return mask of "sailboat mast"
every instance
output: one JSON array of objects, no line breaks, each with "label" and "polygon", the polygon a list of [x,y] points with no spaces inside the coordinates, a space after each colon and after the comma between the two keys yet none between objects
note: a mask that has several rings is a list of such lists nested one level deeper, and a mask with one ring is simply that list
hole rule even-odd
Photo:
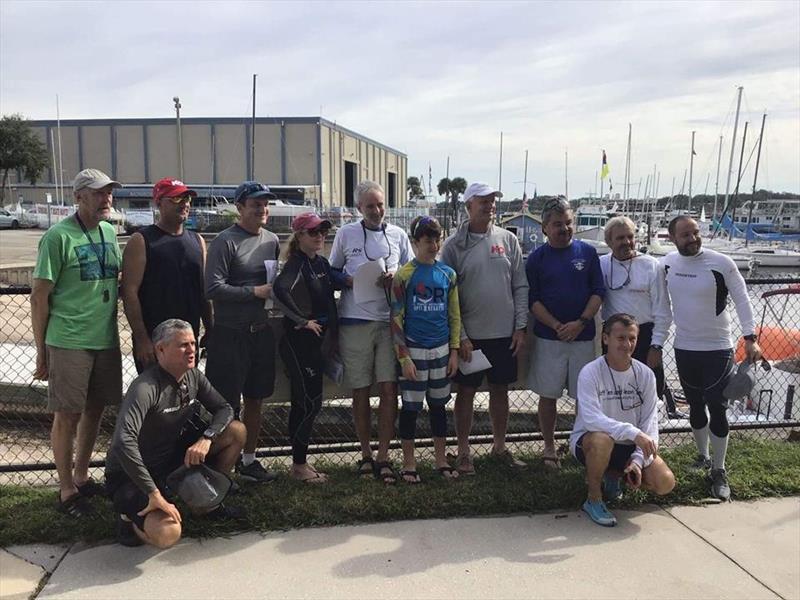
[{"label": "sailboat mast", "polygon": [[740,184],[742,176],[743,157],[744,153],[749,122],[745,122],[743,137],[740,155],[740,159],[734,196],[731,203],[733,207],[731,215],[732,225],[732,237],[735,237],[735,219],[736,205],[738,198]]},{"label": "sailboat mast", "polygon": [[719,138],[718,159],[715,187],[714,203],[712,217],[712,224],[716,216],[718,200],[719,176],[721,161],[721,157],[723,140],[723,136],[721,134]]},{"label": "sailboat mast", "polygon": [[724,207],[727,208],[729,195],[730,182],[732,171],[732,166],[734,154],[736,137],[738,125],[743,88],[741,85],[738,89],[738,93],[737,106],[734,125],[728,171],[724,203]]},{"label": "sailboat mast", "polygon": [[[565,198],[568,202],[569,200],[568,185],[568,150],[565,149]],[[526,155],[527,157],[527,152]]]},{"label": "sailboat mast", "polygon": [[[528,158],[528,151],[526,148],[525,152],[524,171],[523,189],[523,193],[522,198],[526,198],[527,184],[527,180]],[[525,208],[523,205],[523,210]]]},{"label": "sailboat mast", "polygon": [[625,175],[623,183],[624,187],[624,200],[623,204],[625,213],[628,209],[629,194],[630,176],[630,163],[632,127],[631,123],[629,123],[629,128],[626,152]]},{"label": "sailboat mast", "polygon": [[57,180],[59,204],[63,206],[64,204],[63,175],[62,146],[62,142],[60,124],[60,113],[59,96],[56,94],[57,114],[57,130],[58,152],[58,169]]},{"label": "sailboat mast", "polygon": [[[755,201],[756,185],[759,166],[765,121],[767,115],[765,111],[762,117],[762,121],[758,144],[757,159],[755,169],[753,185],[748,215],[748,227],[752,229],[752,217]],[[745,235],[745,245],[747,246],[749,242],[749,236]]]},{"label": "sailboat mast", "polygon": [[257,74],[253,74],[252,99],[251,135],[250,162],[250,169],[249,169],[252,180],[256,180],[255,169],[256,128],[256,84]]},{"label": "sailboat mast", "polygon": [[501,191],[502,189],[502,178],[503,156],[503,133],[501,130],[500,135],[500,148],[499,167],[499,171],[498,190]]},{"label": "sailboat mast", "polygon": [[691,213],[692,192],[693,174],[693,162],[695,153],[694,146],[695,140],[695,136],[696,132],[692,130],[692,135],[691,150],[690,159],[689,182],[689,189],[687,209],[687,213]]}]

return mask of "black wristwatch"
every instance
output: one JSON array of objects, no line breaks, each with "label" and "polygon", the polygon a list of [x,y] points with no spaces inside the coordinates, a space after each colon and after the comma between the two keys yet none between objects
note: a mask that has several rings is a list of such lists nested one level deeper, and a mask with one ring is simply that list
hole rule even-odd
[{"label": "black wristwatch", "polygon": [[211,428],[207,428],[203,433],[202,437],[209,440],[213,442],[213,441],[216,437],[219,434]]},{"label": "black wristwatch", "polygon": [[663,347],[660,345],[656,344],[652,344],[650,347],[650,349],[656,350],[658,351],[662,351]]},{"label": "black wristwatch", "polygon": [[747,335],[743,336],[743,339],[752,342],[756,342],[758,338],[759,337],[755,334],[749,334],[751,335]]}]

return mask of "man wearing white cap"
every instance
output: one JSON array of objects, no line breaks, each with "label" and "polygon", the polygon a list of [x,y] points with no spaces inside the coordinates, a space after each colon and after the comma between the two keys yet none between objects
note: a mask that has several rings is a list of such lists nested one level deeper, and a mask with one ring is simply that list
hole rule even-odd
[{"label": "man wearing white cap", "polygon": [[[112,190],[123,186],[99,170],[86,169],[77,174],[72,186],[78,212],[53,226],[40,239],[31,297],[31,314],[37,355],[34,378],[48,381],[48,409],[53,412],[51,439],[59,481],[58,510],[72,517],[84,517],[95,512],[88,499],[103,489],[88,476],[88,467],[105,404],[118,403],[122,396],[121,363],[117,323],[117,281],[121,258],[114,227],[103,220],[109,219],[112,203]],[[75,440],[78,448],[73,454]]]},{"label": "man wearing white cap", "polygon": [[487,370],[469,374],[458,372],[454,378],[459,386],[454,408],[458,448],[457,469],[465,475],[474,474],[468,439],[472,423],[474,394],[487,376],[490,395],[489,409],[493,433],[493,454],[515,466],[523,464],[512,456],[505,444],[509,413],[508,385],[517,379],[517,355],[524,345],[527,322],[527,304],[528,288],[520,244],[514,234],[493,224],[496,199],[503,194],[485,183],[472,183],[465,191],[464,200],[469,217],[444,243],[440,259],[457,272],[462,324],[460,355],[463,361],[471,362],[473,349],[482,351],[492,366]]}]

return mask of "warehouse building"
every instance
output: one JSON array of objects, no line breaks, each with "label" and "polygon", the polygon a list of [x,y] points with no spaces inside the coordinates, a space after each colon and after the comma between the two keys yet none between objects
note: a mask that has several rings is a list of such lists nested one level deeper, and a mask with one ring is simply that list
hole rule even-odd
[{"label": "warehouse building", "polygon": [[119,119],[61,120],[59,137],[56,121],[30,121],[33,129],[47,147],[52,163],[34,187],[12,175],[12,194],[26,203],[43,203],[48,192],[55,198],[56,165],[60,162],[66,202],[71,202],[71,180],[79,170],[89,167],[99,168],[127,186],[116,196],[119,208],[139,206],[148,199],[153,183],[164,177],[180,177],[204,196],[231,196],[234,188],[244,180],[257,180],[276,188],[282,198],[297,203],[305,203],[324,209],[339,206],[354,206],[354,189],[361,180],[375,180],[385,188],[387,207],[403,207],[406,201],[407,155],[321,117],[263,117],[255,119],[255,127],[250,118],[182,118],[179,125],[176,119]]}]

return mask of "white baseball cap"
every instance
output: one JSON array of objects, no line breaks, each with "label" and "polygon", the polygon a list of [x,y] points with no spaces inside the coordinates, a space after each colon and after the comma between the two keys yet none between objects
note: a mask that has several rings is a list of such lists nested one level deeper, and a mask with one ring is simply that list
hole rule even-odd
[{"label": "white baseball cap", "polygon": [[467,202],[472,198],[476,196],[484,196],[493,195],[499,198],[503,198],[503,193],[486,183],[482,182],[474,182],[466,188],[462,201]]},{"label": "white baseball cap", "polygon": [[88,168],[79,172],[76,176],[73,182],[73,191],[76,192],[87,187],[96,190],[101,189],[111,184],[115,188],[119,188],[123,187],[121,183],[113,180],[103,172],[97,169]]}]

